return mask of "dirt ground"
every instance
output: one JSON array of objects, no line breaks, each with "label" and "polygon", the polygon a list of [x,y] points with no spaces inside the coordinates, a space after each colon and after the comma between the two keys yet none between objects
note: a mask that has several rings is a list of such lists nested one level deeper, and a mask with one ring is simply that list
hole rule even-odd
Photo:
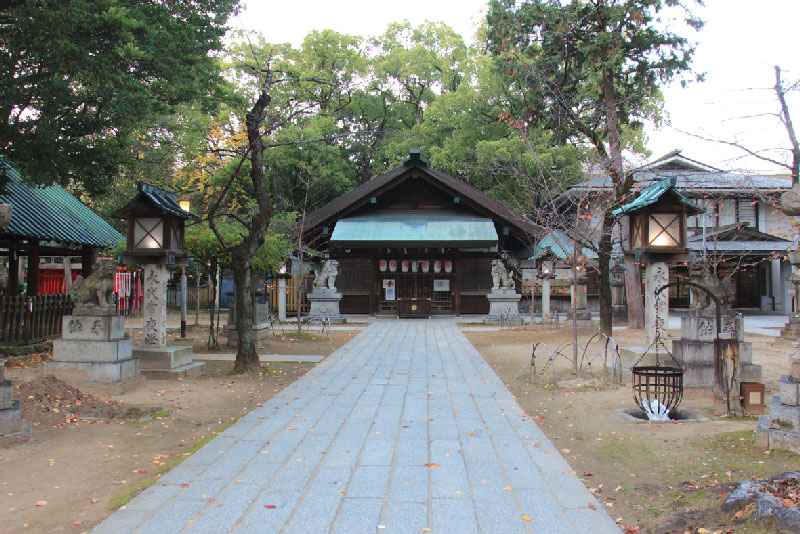
[{"label": "dirt ground", "polygon": [[[0,523],[2,532],[55,532],[74,533],[87,532],[120,505],[241,416],[280,392],[314,365],[307,363],[271,363],[254,375],[235,375],[231,373],[233,362],[208,362],[202,376],[176,381],[148,380],[138,389],[110,399],[85,395],[63,383],[42,377],[42,361],[52,356],[46,353],[7,362],[6,376],[13,381],[15,397],[23,403],[24,416],[33,423],[29,441],[21,444],[0,442]],[[356,331],[334,331],[330,337],[306,334],[297,339],[288,335],[272,339],[259,348],[261,353],[329,354],[355,335]],[[204,329],[190,327],[189,336],[196,352],[206,352]],[[175,341],[179,331],[170,329],[169,342]],[[130,336],[136,340],[141,330],[129,329]]]},{"label": "dirt ground", "polygon": [[[622,385],[613,381],[603,369],[603,357],[599,343],[593,343],[586,353],[587,360],[594,360],[591,371],[584,365],[581,374],[572,373],[572,360],[558,355],[548,367],[547,351],[542,344],[537,351],[537,373],[535,385],[530,384],[530,363],[532,343],[544,342],[553,353],[572,339],[572,328],[564,327],[558,329],[540,330],[464,331],[466,335],[514,394],[521,406],[536,422],[559,449],[578,475],[624,529],[631,532],[732,532],[739,533],[774,532],[766,522],[746,521],[753,511],[722,513],[719,507],[734,487],[728,483],[800,470],[800,456],[786,452],[765,450],[754,445],[756,417],[728,419],[714,409],[710,390],[687,390],[681,406],[708,418],[705,422],[681,422],[669,424],[636,423],[623,418],[618,411],[635,409],[629,375],[624,376]],[[788,356],[797,349],[785,340],[747,334],[744,339],[753,343],[754,363],[762,364],[768,399],[775,393],[777,377],[788,372]],[[645,346],[643,331],[615,330],[614,339],[623,346]],[[581,354],[591,334],[583,333],[579,335]],[[571,359],[572,349],[570,345],[564,350]],[[672,337],[679,337],[680,331],[671,331]]]}]

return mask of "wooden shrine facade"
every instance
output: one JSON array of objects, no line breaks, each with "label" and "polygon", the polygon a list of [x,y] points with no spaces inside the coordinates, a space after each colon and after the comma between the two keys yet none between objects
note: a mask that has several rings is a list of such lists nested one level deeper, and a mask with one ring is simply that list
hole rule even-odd
[{"label": "wooden shrine facade", "polygon": [[521,257],[540,231],[508,207],[450,176],[429,167],[418,151],[413,151],[401,166],[345,194],[306,217],[304,241],[339,262],[335,288],[344,295],[340,303],[340,313],[424,317],[440,314],[485,314],[489,309],[487,294],[492,290],[491,261],[502,256]]}]

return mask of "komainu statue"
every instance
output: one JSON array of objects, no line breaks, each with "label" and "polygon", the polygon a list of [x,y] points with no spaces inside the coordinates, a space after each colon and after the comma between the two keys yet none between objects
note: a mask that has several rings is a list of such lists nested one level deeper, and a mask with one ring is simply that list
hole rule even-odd
[{"label": "komainu statue", "polygon": [[[719,298],[721,310],[726,310],[731,308],[735,290],[730,277],[719,278],[710,272],[707,265],[703,260],[698,258],[691,260],[688,266],[689,270],[690,281],[701,285],[707,288],[715,295]],[[705,292],[697,288],[690,286],[691,300],[690,309],[698,311],[715,311],[715,303]]]},{"label": "komainu statue", "polygon": [[500,289],[514,289],[515,285],[513,279],[500,258],[492,261],[492,268],[493,290]]},{"label": "komainu statue", "polygon": [[113,296],[115,285],[116,262],[112,260],[102,260],[96,264],[94,272],[86,278],[78,276],[73,283],[70,294],[75,306],[73,314],[78,315],[108,315],[116,313],[116,306]]},{"label": "komainu statue", "polygon": [[313,284],[313,289],[335,289],[335,281],[338,274],[338,261],[334,260],[326,260],[323,265],[320,271],[315,274],[315,278]]}]

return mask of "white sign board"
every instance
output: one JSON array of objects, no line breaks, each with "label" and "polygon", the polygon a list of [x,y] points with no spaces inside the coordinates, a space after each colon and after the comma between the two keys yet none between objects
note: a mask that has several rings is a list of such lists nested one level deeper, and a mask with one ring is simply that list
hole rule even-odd
[{"label": "white sign board", "polygon": [[434,279],[434,283],[433,288],[434,291],[440,291],[444,292],[446,291],[450,291],[450,279]]},{"label": "white sign board", "polygon": [[395,279],[383,279],[383,287],[385,291],[385,300],[390,301],[396,300],[395,293]]}]

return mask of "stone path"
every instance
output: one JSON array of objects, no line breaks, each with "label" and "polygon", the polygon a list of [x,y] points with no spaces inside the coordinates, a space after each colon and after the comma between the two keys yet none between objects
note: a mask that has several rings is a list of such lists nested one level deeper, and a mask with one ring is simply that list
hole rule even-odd
[{"label": "stone path", "polygon": [[621,532],[535,423],[525,417],[510,393],[451,320],[415,321],[384,320],[377,321],[279,395],[243,418],[94,529],[93,533],[165,533],[396,534],[431,532],[435,534],[574,533]]}]

